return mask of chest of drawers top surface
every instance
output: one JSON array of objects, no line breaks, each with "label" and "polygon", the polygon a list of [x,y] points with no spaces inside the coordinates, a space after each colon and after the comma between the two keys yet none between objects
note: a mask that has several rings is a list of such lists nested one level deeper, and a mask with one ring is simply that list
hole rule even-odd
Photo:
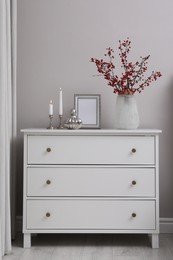
[{"label": "chest of drawers top surface", "polygon": [[42,128],[29,128],[27,129],[21,129],[21,132],[26,133],[30,135],[71,135],[69,136],[78,135],[155,135],[161,133],[162,131],[158,129],[142,129],[130,130],[112,129],[80,129],[76,130],[60,129],[56,129],[50,130]]}]

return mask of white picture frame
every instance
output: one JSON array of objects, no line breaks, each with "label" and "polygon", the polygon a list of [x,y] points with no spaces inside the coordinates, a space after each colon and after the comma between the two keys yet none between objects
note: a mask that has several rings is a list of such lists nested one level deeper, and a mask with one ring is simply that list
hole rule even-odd
[{"label": "white picture frame", "polygon": [[99,94],[75,94],[74,97],[74,104],[77,115],[82,121],[82,127],[80,128],[101,128],[101,119],[100,121],[101,115],[101,95]]}]

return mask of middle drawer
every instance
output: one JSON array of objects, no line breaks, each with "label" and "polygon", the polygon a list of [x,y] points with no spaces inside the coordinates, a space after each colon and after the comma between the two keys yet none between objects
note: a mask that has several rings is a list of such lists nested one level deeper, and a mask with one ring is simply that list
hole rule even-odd
[{"label": "middle drawer", "polygon": [[119,196],[124,197],[128,196],[135,197],[155,197],[155,168],[126,168],[90,166],[60,166],[58,167],[36,167],[38,168],[31,167],[27,168],[27,186],[26,188],[27,196],[79,196]]}]

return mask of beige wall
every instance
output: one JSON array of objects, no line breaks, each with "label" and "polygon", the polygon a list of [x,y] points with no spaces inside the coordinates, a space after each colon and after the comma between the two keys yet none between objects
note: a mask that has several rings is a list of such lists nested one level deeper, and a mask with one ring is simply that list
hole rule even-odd
[{"label": "beige wall", "polygon": [[[119,39],[130,37],[132,43],[131,60],[135,61],[139,56],[151,54],[149,69],[160,70],[164,76],[153,84],[142,93],[136,95],[140,114],[141,128],[158,128],[163,130],[160,140],[160,199],[161,217],[173,217],[173,161],[172,157],[173,151],[173,112],[173,32],[172,28],[173,20],[173,0],[62,0],[18,0],[18,74],[17,78],[18,118],[18,152],[17,189],[17,214],[21,216],[22,210],[22,139],[21,128],[42,127],[48,127],[48,103],[51,98],[54,103],[54,110],[58,115],[58,91],[61,86],[63,90],[64,110],[64,120],[69,116],[69,111],[73,106],[75,93],[96,93],[101,94],[102,105],[101,118],[103,128],[112,128],[113,124],[116,96],[101,77],[92,77],[96,72],[95,65],[89,62],[91,57],[101,58],[107,47],[117,45]],[[57,124],[57,117],[55,116],[53,125]],[[120,65],[117,58],[118,67]]]}]

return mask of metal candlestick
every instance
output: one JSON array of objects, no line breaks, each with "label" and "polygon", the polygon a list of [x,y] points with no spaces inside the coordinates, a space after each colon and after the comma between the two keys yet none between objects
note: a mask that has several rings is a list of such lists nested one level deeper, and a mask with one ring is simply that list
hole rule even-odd
[{"label": "metal candlestick", "polygon": [[62,122],[62,115],[59,115],[60,122],[58,127],[56,128],[60,129],[63,129]]},{"label": "metal candlestick", "polygon": [[54,115],[49,115],[50,123],[48,128],[46,129],[52,129],[50,130],[54,129],[52,122],[53,116]]}]

